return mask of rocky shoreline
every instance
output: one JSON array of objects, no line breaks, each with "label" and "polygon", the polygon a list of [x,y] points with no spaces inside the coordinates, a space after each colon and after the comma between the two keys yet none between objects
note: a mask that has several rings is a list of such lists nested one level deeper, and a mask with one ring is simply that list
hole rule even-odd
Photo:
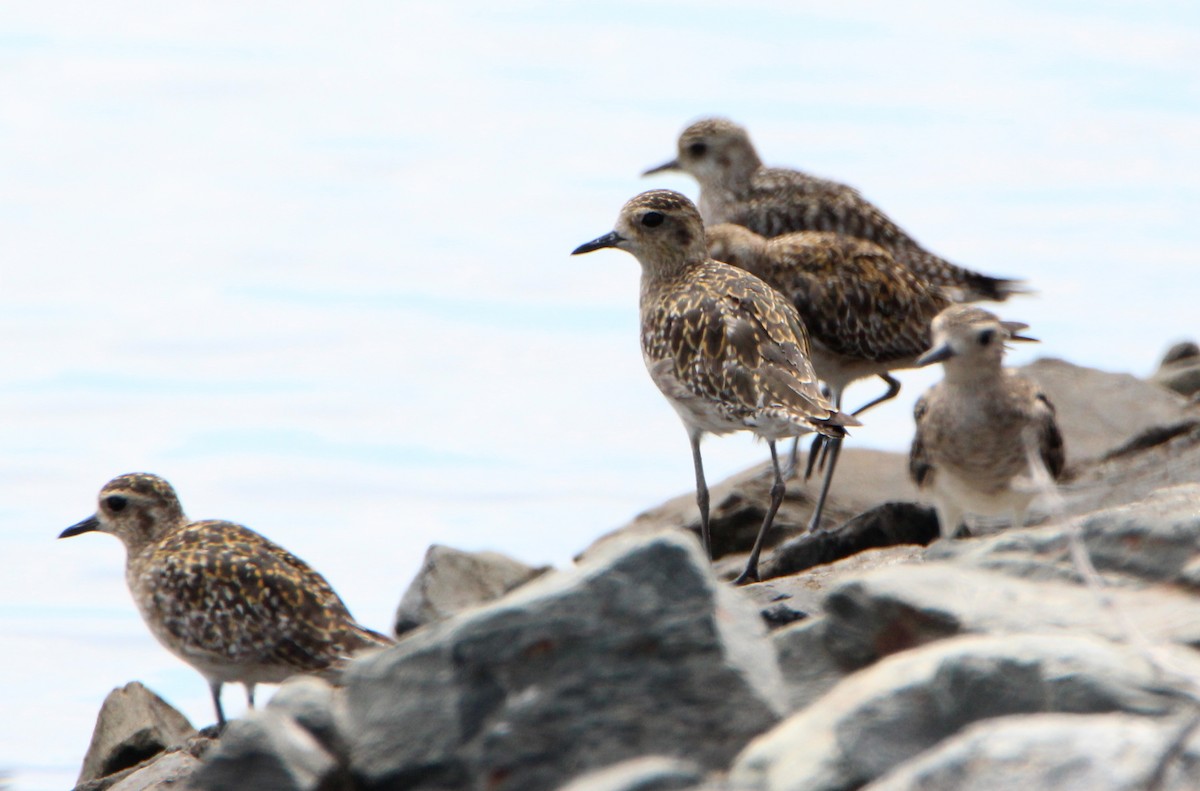
[{"label": "rocky shoreline", "polygon": [[822,790],[915,791],[919,789],[1196,789],[1200,782],[1200,407],[1187,387],[1198,358],[1183,348],[1151,382],[1045,359],[1026,367],[1055,401],[1068,449],[1069,475],[1057,498],[1020,529],[987,522],[967,538],[937,541],[936,521],[906,480],[903,455],[846,447],[828,509],[827,532],[804,536],[811,487],[794,481],[777,519],[776,548],[763,567],[766,581],[739,589],[730,585],[757,526],[769,481],[762,466],[713,487],[713,529],[721,559],[709,565],[694,536],[697,515],[689,494],[667,502],[584,550],[570,570],[534,569],[504,556],[433,547],[397,612],[398,644],[351,662],[337,688],[315,678],[294,678],[280,687],[265,707],[231,723],[220,737],[200,732],[140,683],[115,690],[104,704],[77,786],[78,791],[235,788],[358,791],[390,789],[485,789],[489,791]]}]

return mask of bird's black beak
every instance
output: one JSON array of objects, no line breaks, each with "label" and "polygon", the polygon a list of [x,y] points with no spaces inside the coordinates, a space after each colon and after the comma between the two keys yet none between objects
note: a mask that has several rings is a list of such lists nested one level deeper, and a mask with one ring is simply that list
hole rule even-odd
[{"label": "bird's black beak", "polygon": [[642,173],[643,177],[659,173],[680,170],[680,166],[678,160],[673,160],[651,168]]},{"label": "bird's black beak", "polygon": [[936,363],[942,362],[954,356],[954,351],[948,342],[926,352],[916,359],[915,364],[917,367],[921,367]]},{"label": "bird's black beak", "polygon": [[75,536],[80,534],[99,530],[101,524],[95,514],[89,517],[64,530],[59,536],[60,539]]},{"label": "bird's black beak", "polygon": [[571,254],[576,255],[582,254],[605,248],[616,247],[620,242],[624,241],[624,237],[620,236],[615,230],[589,242],[583,244],[576,248]]}]

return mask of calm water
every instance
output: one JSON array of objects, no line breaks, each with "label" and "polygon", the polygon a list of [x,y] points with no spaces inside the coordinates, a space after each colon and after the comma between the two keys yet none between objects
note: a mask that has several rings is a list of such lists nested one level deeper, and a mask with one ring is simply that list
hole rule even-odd
[{"label": "calm water", "polygon": [[[563,563],[599,533],[692,484],[685,435],[644,374],[636,342],[637,263],[616,251],[570,260],[572,247],[609,230],[623,200],[653,185],[697,192],[687,179],[639,180],[637,173],[672,156],[675,134],[693,118],[719,112],[747,124],[767,162],[797,166],[855,184],[931,248],[989,273],[1027,276],[1041,293],[1003,307],[1046,341],[1013,361],[1045,353],[1112,370],[1148,373],[1169,341],[1196,335],[1200,111],[1200,12],[1187,3],[991,3],[986,10],[953,3],[759,4],[732,16],[726,3],[683,3],[614,3],[589,14],[552,3],[300,4],[50,2],[6,8],[0,34],[0,319],[6,375],[0,385],[2,431],[0,625],[7,649],[0,660],[0,768],[20,790],[71,786],[101,701],[111,688],[140,678],[202,725],[212,718],[204,682],[150,639],[123,589],[123,549],[108,535],[55,542],[58,531],[91,512],[98,487],[119,472],[150,469],[174,481],[191,516],[238,519],[280,541],[326,574],[363,622],[383,630],[428,543],[499,549],[531,562]],[[937,373],[905,373],[902,399],[872,414],[854,442],[900,450],[911,436],[910,403]],[[713,480],[764,458],[764,449],[742,437],[709,442],[706,458]],[[231,690],[226,707],[241,711],[240,690]]]}]

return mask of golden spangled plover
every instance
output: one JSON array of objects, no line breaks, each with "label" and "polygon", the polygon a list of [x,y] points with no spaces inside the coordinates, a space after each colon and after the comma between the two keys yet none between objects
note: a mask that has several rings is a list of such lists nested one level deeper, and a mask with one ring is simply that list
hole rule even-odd
[{"label": "golden spangled plover", "polygon": [[[757,275],[791,300],[804,320],[811,342],[811,359],[817,376],[828,386],[834,405],[840,409],[845,388],[855,380],[872,376],[882,377],[889,389],[853,412],[854,416],[897,395],[901,384],[888,372],[915,366],[917,358],[929,348],[931,321],[952,302],[940,288],[927,284],[875,243],[830,232],[809,231],[792,233],[769,239],[741,226],[723,222],[705,229],[709,254],[714,259],[740,267]],[[809,458],[808,473],[826,442],[825,474],[808,530],[817,530],[842,442],[817,435]],[[789,467],[795,467],[795,445]]]},{"label": "golden spangled plover", "polygon": [[695,122],[684,130],[678,140],[677,158],[644,172],[644,176],[675,169],[692,175],[700,185],[699,207],[705,224],[733,222],[768,237],[799,231],[831,231],[876,242],[925,281],[953,290],[956,302],[981,299],[1002,301],[1012,294],[1026,291],[1018,281],[984,275],[951,263],[925,250],[893,221],[851,187],[791,169],[764,167],[745,129],[725,119],[713,118]]},{"label": "golden spangled plover", "polygon": [[1033,381],[1002,367],[1005,341],[1035,341],[1021,333],[1028,325],[999,319],[996,315],[973,306],[955,305],[942,312],[933,322],[933,347],[917,361],[922,364],[943,363],[944,377],[918,400],[914,412],[917,429],[910,453],[910,472],[918,487],[934,501],[942,534],[951,535],[959,526],[965,514],[1009,515],[1013,526],[1020,527],[1031,500],[1061,476],[1065,461],[1064,445],[1051,402]]},{"label": "golden spangled plover", "polygon": [[857,420],[842,413],[821,394],[808,354],[809,346],[803,323],[793,304],[759,278],[733,266],[712,260],[707,254],[703,224],[696,208],[684,195],[668,190],[653,190],[636,196],[623,206],[613,231],[575,249],[573,255],[614,247],[635,255],[642,267],[640,302],[642,354],[651,378],[683,420],[691,441],[702,535],[706,550],[711,551],[707,492],[699,443],[704,432],[722,434],[745,429],[768,441],[774,472],[771,501],[739,584],[758,579],[758,555],[786,490],[775,448],[776,440],[815,431],[837,439]]},{"label": "golden spangled plover", "polygon": [[392,644],[390,638],[358,625],[325,579],[297,557],[245,526],[220,520],[188,521],[173,488],[163,478],[143,472],[119,476],[102,487],[97,513],[60,533],[60,539],[93,531],[111,533],[121,540],[127,551],[126,580],[137,607],[152,633],[166,648],[199,671],[209,682],[219,727],[226,723],[219,692],[226,681],[245,684],[249,706],[253,707],[256,683],[279,683],[294,674],[331,672],[358,650]]}]

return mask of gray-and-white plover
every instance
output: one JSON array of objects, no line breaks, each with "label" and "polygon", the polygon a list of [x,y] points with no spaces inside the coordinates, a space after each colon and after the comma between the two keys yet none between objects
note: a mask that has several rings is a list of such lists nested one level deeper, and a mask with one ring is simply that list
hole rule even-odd
[{"label": "gray-and-white plover", "polygon": [[208,681],[220,727],[226,723],[219,692],[226,681],[245,684],[249,705],[253,708],[255,684],[280,682],[295,674],[330,671],[358,650],[392,644],[389,638],[358,625],[327,581],[303,561],[261,535],[239,524],[220,520],[188,521],[173,488],[163,478],[143,472],[118,476],[101,489],[97,513],[62,532],[60,539],[93,531],[111,533],[121,540],[127,551],[126,580],[135,603],[152,633],[165,647],[200,672]]},{"label": "gray-and-white plover", "polygon": [[943,535],[952,535],[966,514],[1009,515],[1013,526],[1021,526],[1032,499],[1061,476],[1065,462],[1064,446],[1052,403],[1033,381],[1002,367],[1005,341],[1035,341],[1020,333],[1028,327],[1021,322],[1001,321],[996,315],[973,306],[955,305],[942,312],[933,322],[933,347],[917,361],[922,364],[943,363],[944,378],[921,397],[915,407],[916,434],[910,452],[910,472],[918,487],[934,501]]},{"label": "gray-and-white plover", "polygon": [[775,448],[776,440],[815,431],[837,439],[857,420],[841,412],[821,394],[808,354],[809,346],[803,323],[793,304],[755,275],[708,257],[702,220],[692,201],[675,191],[653,190],[636,196],[623,206],[613,231],[575,249],[574,255],[612,247],[632,253],[642,265],[640,304],[642,351],[651,378],[681,417],[691,440],[702,533],[707,551],[711,551],[708,518],[708,494],[701,461],[700,440],[705,432],[722,434],[745,429],[768,441],[774,472],[770,504],[739,583],[757,580],[759,553],[786,490]]},{"label": "gray-and-white plover", "polygon": [[[930,347],[930,322],[952,302],[940,288],[927,284],[875,243],[831,232],[808,231],[791,233],[769,239],[741,226],[723,223],[705,229],[710,257],[739,267],[757,275],[791,300],[804,320],[811,342],[811,360],[818,377],[828,386],[834,404],[840,409],[845,388],[857,379],[878,375],[889,385],[886,392],[852,412],[856,415],[899,394],[900,383],[888,372],[915,366],[917,358]],[[824,442],[828,443],[825,474],[808,530],[818,529],[842,440],[827,440],[818,434],[809,457],[809,474]],[[795,445],[790,466],[795,466]]]},{"label": "gray-and-white plover", "polygon": [[980,274],[949,262],[923,248],[884,213],[849,186],[790,169],[764,167],[745,129],[725,119],[709,118],[690,124],[678,138],[677,158],[647,171],[645,175],[671,170],[683,171],[694,177],[700,185],[699,209],[706,225],[729,222],[746,227],[769,238],[797,231],[830,231],[871,241],[888,250],[894,258],[926,281],[951,291],[957,302],[981,299],[1002,301],[1012,294],[1026,291],[1018,281]]}]

